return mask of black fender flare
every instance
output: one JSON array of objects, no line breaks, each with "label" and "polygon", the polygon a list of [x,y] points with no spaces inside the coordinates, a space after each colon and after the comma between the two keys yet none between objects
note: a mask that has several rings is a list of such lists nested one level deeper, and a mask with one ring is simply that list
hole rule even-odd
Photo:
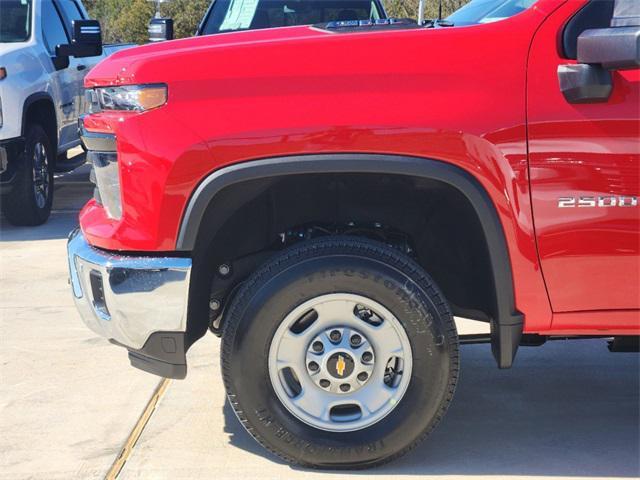
[{"label": "black fender flare", "polygon": [[[22,136],[24,136],[26,132],[27,118],[27,113],[31,105],[38,101],[42,100],[46,100],[51,103],[53,109],[55,122],[56,122],[56,133],[57,131],[57,119],[55,111],[55,104],[52,97],[48,93],[42,92],[37,92],[28,96],[25,100],[23,105],[22,116],[22,127],[21,125]],[[57,145],[57,138],[52,140],[55,140]]]},{"label": "black fender flare", "polygon": [[500,368],[507,368],[512,365],[522,333],[524,316],[516,310],[512,270],[503,228],[494,205],[488,193],[473,176],[461,168],[442,161],[414,157],[374,154],[322,154],[318,155],[289,156],[249,161],[228,166],[213,172],[202,181],[193,193],[184,212],[176,245],[176,251],[191,252],[195,247],[201,222],[210,203],[224,188],[247,181],[292,175],[330,173],[367,173],[400,175],[427,178],[445,183],[459,190],[469,201],[475,210],[483,230],[488,246],[495,288],[497,317],[491,321],[492,350]]}]

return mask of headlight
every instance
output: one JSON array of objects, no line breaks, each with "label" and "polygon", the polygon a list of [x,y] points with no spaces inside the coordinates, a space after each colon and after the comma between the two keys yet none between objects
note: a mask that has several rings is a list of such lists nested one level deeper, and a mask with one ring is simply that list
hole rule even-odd
[{"label": "headlight", "polygon": [[126,86],[95,88],[95,99],[101,110],[146,111],[164,105],[167,100],[167,85],[144,85]]}]

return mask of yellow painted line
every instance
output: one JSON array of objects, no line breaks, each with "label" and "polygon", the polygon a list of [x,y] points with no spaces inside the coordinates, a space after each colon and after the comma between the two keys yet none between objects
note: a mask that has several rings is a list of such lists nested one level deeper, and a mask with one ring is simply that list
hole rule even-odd
[{"label": "yellow painted line", "polygon": [[118,456],[105,476],[105,480],[112,480],[116,479],[130,456],[145,427],[150,419],[158,404],[172,380],[166,378],[160,381],[137,422],[129,435]]}]

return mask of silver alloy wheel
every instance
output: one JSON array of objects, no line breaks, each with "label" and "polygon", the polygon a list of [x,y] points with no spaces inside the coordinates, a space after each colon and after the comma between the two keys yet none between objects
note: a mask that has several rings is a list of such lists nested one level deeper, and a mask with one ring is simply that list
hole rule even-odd
[{"label": "silver alloy wheel", "polygon": [[359,295],[340,293],[319,296],[300,305],[287,315],[275,333],[269,350],[269,373],[271,382],[280,401],[295,416],[306,424],[325,431],[345,432],[363,429],[375,424],[391,412],[400,402],[410,382],[412,367],[412,353],[410,343],[404,328],[392,313],[378,302]]},{"label": "silver alloy wheel", "polygon": [[33,168],[32,172],[34,193],[37,206],[41,209],[45,207],[49,192],[49,174],[48,159],[45,147],[42,143],[38,142],[34,145],[33,160]]}]

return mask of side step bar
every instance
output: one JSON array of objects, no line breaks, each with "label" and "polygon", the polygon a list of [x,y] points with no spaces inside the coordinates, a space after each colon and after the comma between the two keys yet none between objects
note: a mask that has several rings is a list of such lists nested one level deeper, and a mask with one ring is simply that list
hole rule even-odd
[{"label": "side step bar", "polygon": [[[608,344],[608,349],[612,352],[640,352],[640,336],[617,336],[612,338],[611,336],[548,336],[532,334],[523,334],[520,340],[519,346],[540,346],[544,344],[548,341],[569,340],[598,339],[598,338],[609,339]],[[474,344],[486,344],[491,343],[492,339],[490,334],[471,334],[469,335],[460,335],[459,340],[461,345]]]}]

